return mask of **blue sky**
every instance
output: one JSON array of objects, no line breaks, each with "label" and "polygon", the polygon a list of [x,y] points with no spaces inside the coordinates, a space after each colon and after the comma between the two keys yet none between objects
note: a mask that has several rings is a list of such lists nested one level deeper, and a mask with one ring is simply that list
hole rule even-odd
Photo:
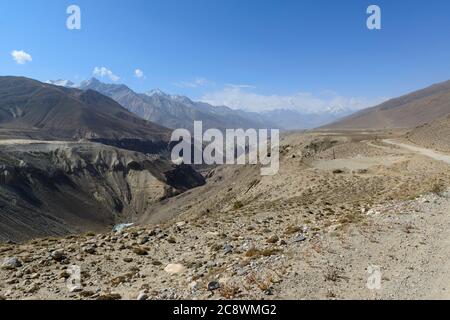
[{"label": "blue sky", "polygon": [[[183,94],[218,104],[222,102],[237,107],[247,103],[252,110],[260,104],[265,108],[278,107],[283,103],[297,105],[310,103],[312,107],[331,102],[360,105],[374,103],[384,97],[393,97],[438,82],[450,79],[450,2],[445,0],[372,1],[358,0],[335,1],[315,0],[160,0],[132,0],[124,1],[102,0],[44,0],[40,1],[20,0],[0,0],[0,75],[22,75],[42,80],[64,78],[76,82],[91,77],[95,67],[105,67],[119,77],[118,83],[125,83],[137,91],[145,91],[157,87],[169,92]],[[79,5],[82,12],[82,30],[71,31],[66,28],[66,8],[71,4]],[[372,31],[366,28],[366,9],[371,4],[378,4],[382,11],[382,30]],[[23,50],[32,57],[32,61],[18,65],[11,56],[12,50]],[[138,68],[144,72],[145,78],[136,78],[133,73]]]}]

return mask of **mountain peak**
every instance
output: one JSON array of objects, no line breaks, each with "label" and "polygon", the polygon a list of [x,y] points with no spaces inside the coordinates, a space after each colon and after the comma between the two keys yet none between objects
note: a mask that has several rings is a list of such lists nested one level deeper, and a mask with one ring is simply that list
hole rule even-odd
[{"label": "mountain peak", "polygon": [[95,85],[102,84],[101,81],[94,77],[93,77],[89,79],[82,82],[81,81],[80,87],[86,87],[91,85]]},{"label": "mountain peak", "polygon": [[69,80],[61,79],[57,79],[59,80],[49,80],[45,82],[48,84],[65,87],[72,88],[76,87],[75,83]]},{"label": "mountain peak", "polygon": [[168,95],[161,90],[157,88],[152,90],[151,90],[145,94],[148,96],[160,96],[167,97]]}]

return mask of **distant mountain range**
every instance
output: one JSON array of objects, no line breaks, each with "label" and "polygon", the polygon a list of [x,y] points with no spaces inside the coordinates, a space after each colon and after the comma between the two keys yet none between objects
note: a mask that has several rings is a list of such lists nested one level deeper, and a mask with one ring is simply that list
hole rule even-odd
[{"label": "distant mountain range", "polygon": [[[127,109],[142,118],[172,129],[181,128],[192,130],[194,121],[202,121],[205,129],[212,128],[224,129],[229,128],[277,128],[285,130],[304,129],[311,129],[334,121],[350,114],[352,110],[344,108],[328,108],[325,112],[315,113],[305,113],[290,109],[280,109],[258,113],[232,109],[225,106],[213,106],[207,103],[194,101],[185,96],[167,94],[158,89],[152,90],[146,93],[137,93],[125,85],[121,84],[110,84],[104,83],[95,78],[81,82],[78,88],[84,90],[95,90],[113,99]],[[73,83],[67,80],[47,81],[56,85],[74,87]]]},{"label": "distant mountain range", "polygon": [[329,108],[326,112],[316,113],[302,113],[294,110],[286,109],[280,109],[269,111],[264,112],[260,115],[264,117],[264,118],[269,119],[278,125],[278,127],[285,130],[308,129],[312,129],[337,120],[343,117],[350,115],[353,112],[349,109],[337,109]]},{"label": "distant mountain range", "polygon": [[396,128],[412,128],[445,116],[450,114],[450,81],[446,81],[406,95],[387,101],[380,105],[360,111],[348,117],[324,127],[327,129],[373,129]]},{"label": "distant mountain range", "polygon": [[136,93],[124,84],[105,84],[94,78],[80,84],[79,88],[83,90],[95,90],[113,99],[132,112],[142,118],[172,129],[180,128],[193,129],[193,125],[195,120],[203,122],[204,129],[213,128],[223,129],[230,128],[256,128],[275,127],[277,124],[270,123],[264,118],[251,113],[236,111],[226,107],[214,107],[208,104],[200,102],[195,102],[184,96],[169,95],[159,90],[153,90],[147,93]]}]

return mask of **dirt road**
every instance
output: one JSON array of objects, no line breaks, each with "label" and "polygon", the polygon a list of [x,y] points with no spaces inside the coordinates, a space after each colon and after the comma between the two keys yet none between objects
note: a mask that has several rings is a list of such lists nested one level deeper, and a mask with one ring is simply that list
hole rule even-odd
[{"label": "dirt road", "polygon": [[398,146],[402,148],[407,149],[416,153],[419,153],[426,156],[434,159],[438,161],[442,161],[445,162],[450,165],[450,155],[443,154],[430,149],[415,146],[395,141],[393,140],[387,139],[382,141],[385,142],[385,143]]}]

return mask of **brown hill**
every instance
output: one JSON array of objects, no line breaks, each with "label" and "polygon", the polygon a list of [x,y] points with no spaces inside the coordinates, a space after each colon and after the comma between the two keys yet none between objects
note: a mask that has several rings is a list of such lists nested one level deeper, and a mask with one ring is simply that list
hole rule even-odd
[{"label": "brown hill", "polygon": [[386,102],[378,106],[363,110],[356,113],[339,121],[323,127],[326,129],[372,129],[395,128],[412,128],[425,123],[430,122],[438,118],[443,117],[450,113],[450,81],[436,84],[429,87]]},{"label": "brown hill", "polygon": [[441,118],[432,122],[432,123],[423,125],[412,130],[407,136],[409,140],[417,144],[440,151],[446,152],[450,152],[450,115],[446,116],[448,117]]},{"label": "brown hill", "polygon": [[19,241],[36,237],[74,233],[91,230],[106,230],[116,223],[133,221],[139,215],[145,214],[154,204],[167,198],[203,184],[205,179],[190,167],[173,165],[165,156],[169,150],[169,130],[165,128],[139,118],[108,97],[91,90],[84,91],[60,87],[25,78],[13,77],[0,77],[0,242],[10,240]]},{"label": "brown hill", "polygon": [[97,141],[130,149],[149,152],[167,146],[170,131],[163,127],[137,117],[113,100],[93,90],[84,91],[56,86],[21,77],[0,77],[0,137],[57,140],[86,140]]}]

